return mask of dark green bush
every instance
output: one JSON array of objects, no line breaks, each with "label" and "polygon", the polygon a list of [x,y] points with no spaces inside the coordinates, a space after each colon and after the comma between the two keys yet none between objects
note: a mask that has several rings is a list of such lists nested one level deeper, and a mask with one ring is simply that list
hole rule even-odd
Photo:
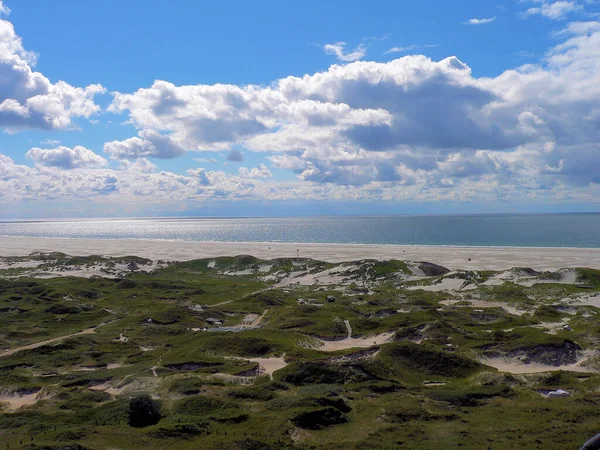
[{"label": "dark green bush", "polygon": [[242,399],[256,400],[267,401],[272,399],[276,397],[276,394],[270,390],[265,389],[263,388],[256,387],[252,388],[249,388],[231,391],[228,394],[231,398]]},{"label": "dark green bush", "polygon": [[143,395],[141,396],[135,397],[130,400],[128,412],[129,425],[133,427],[144,427],[157,424],[162,419],[161,406],[160,402],[154,400],[148,395]]},{"label": "dark green bush", "polygon": [[291,420],[298,427],[307,429],[316,430],[339,424],[348,423],[348,418],[339,410],[332,407],[328,407],[310,411],[302,412],[294,416]]}]

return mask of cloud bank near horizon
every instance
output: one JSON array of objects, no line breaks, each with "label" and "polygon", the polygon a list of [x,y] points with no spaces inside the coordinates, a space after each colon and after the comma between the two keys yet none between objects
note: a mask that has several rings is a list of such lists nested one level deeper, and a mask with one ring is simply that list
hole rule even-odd
[{"label": "cloud bank near horizon", "polygon": [[[343,62],[316,73],[279,79],[266,86],[217,84],[177,85],[163,79],[133,92],[114,92],[112,101],[104,112],[94,99],[107,91],[100,83],[79,88],[62,81],[53,83],[34,69],[36,55],[26,49],[7,18],[0,20],[0,75],[5,81],[0,87],[0,126],[6,133],[76,129],[74,119],[89,120],[99,113],[124,115],[138,134],[124,139],[105,140],[102,155],[83,146],[28,149],[26,156],[34,166],[19,164],[6,155],[0,155],[0,202],[13,203],[75,198],[107,198],[117,203],[141,199],[197,204],[210,200],[361,200],[482,201],[498,199],[547,199],[598,202],[600,177],[600,21],[565,22],[557,45],[551,48],[537,64],[512,68],[494,77],[474,77],[470,66],[455,56],[436,61],[422,55],[410,55],[386,62],[358,61],[367,54],[364,45],[347,52],[342,41],[324,48]],[[160,170],[161,160],[180,158],[191,152],[207,161],[218,161],[212,156],[225,153],[224,163],[242,163],[254,155],[262,160],[253,167],[236,167],[237,172],[191,167],[183,174]],[[560,20],[581,7],[573,2],[548,2],[538,0],[522,14]],[[473,24],[489,23],[494,19],[474,19]],[[0,1],[0,12],[11,12]]]}]

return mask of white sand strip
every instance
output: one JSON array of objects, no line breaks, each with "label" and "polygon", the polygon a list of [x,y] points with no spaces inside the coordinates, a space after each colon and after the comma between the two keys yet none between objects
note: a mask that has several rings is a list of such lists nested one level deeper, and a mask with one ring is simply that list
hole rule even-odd
[{"label": "white sand strip", "polygon": [[327,352],[331,352],[356,348],[368,348],[379,345],[382,345],[393,340],[394,332],[391,332],[369,337],[357,338],[348,337],[342,340],[334,341],[317,340],[322,345],[313,347],[314,349]]},{"label": "white sand strip", "polygon": [[36,251],[47,252],[57,251],[73,255],[86,256],[92,254],[115,256],[133,255],[158,260],[186,260],[243,254],[248,254],[264,259],[283,257],[296,257],[298,249],[300,257],[316,259],[331,262],[352,261],[360,259],[376,259],[380,260],[395,259],[414,261],[428,261],[454,269],[483,270],[505,270],[516,266],[528,267],[538,270],[554,270],[571,267],[581,267],[600,268],[600,248],[563,248],[420,246],[352,244],[263,243],[166,241],[67,239],[22,237],[0,237],[0,256],[24,256]]}]

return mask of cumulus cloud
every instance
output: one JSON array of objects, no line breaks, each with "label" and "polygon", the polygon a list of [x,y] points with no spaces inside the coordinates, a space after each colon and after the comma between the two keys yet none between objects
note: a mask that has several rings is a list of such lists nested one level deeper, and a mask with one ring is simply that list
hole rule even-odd
[{"label": "cumulus cloud", "polygon": [[496,16],[488,18],[473,18],[468,20],[463,24],[472,25],[479,25],[491,23],[495,21],[496,20]]},{"label": "cumulus cloud", "polygon": [[533,0],[534,2],[539,4],[541,6],[532,7],[526,10],[523,14],[524,17],[528,17],[534,15],[540,15],[546,18],[554,20],[562,20],[570,13],[583,10],[583,6],[574,1],[557,1]]},{"label": "cumulus cloud", "polygon": [[73,148],[62,146],[50,149],[32,148],[26,153],[26,157],[34,161],[36,165],[66,169],[93,168],[105,167],[108,163],[108,161],[90,150],[82,146],[76,146]]},{"label": "cumulus cloud", "polygon": [[245,167],[239,167],[239,176],[242,178],[268,178],[272,176],[270,170],[263,164],[259,164],[259,166],[254,168],[249,169]]},{"label": "cumulus cloud", "polygon": [[145,158],[141,158],[134,160],[122,160],[118,162],[122,170],[126,171],[130,171],[142,173],[152,173],[157,171],[158,167],[147,159]]},{"label": "cumulus cloud", "polygon": [[171,139],[181,147],[190,150],[220,150],[228,147],[231,143],[252,135],[266,131],[271,123],[263,112],[278,102],[271,94],[269,89],[262,89],[254,86],[242,87],[230,85],[204,85],[176,86],[165,81],[157,81],[149,88],[139,90],[132,94],[116,93],[109,110],[113,112],[129,112],[132,123],[140,129],[151,129],[170,132]]},{"label": "cumulus cloud", "polygon": [[[99,106],[94,103],[94,96],[105,91],[101,85],[96,84],[85,87],[75,87],[63,81],[52,83],[42,74],[33,70],[36,60],[35,53],[25,50],[20,37],[16,33],[12,24],[6,20],[0,20],[0,77],[3,81],[0,85],[0,127],[9,132],[15,132],[27,129],[42,129],[49,130],[74,128],[72,119],[78,117],[88,118],[99,111]],[[7,15],[9,10],[0,2],[0,11]]]},{"label": "cumulus cloud", "polygon": [[[480,183],[478,189],[501,184],[517,189],[563,189],[570,184],[581,187],[596,183],[600,114],[600,24],[592,21],[568,23],[559,34],[560,43],[548,50],[540,64],[522,66],[493,77],[475,77],[467,64],[453,56],[437,61],[422,55],[405,56],[388,62],[358,61],[343,65],[334,65],[322,72],[277,80],[268,86],[202,85],[176,86],[163,80],[133,93],[116,93],[110,110],[128,114],[131,123],[144,133],[150,130],[167,137],[180,150],[229,151],[229,160],[239,159],[238,148],[251,152],[269,152],[268,159],[274,167],[291,170],[299,182],[314,185],[337,185],[390,196],[412,189],[453,189],[467,196],[477,192],[466,188]],[[147,151],[114,151],[118,154],[148,156]],[[248,168],[237,177],[247,180]],[[549,142],[554,143],[550,150],[543,146]]]},{"label": "cumulus cloud", "polygon": [[166,159],[174,158],[182,155],[186,152],[180,145],[173,141],[172,137],[153,130],[142,130],[138,133],[138,137],[134,137],[121,141],[113,141],[104,143],[104,152],[109,154],[113,159],[131,159],[151,157]]},{"label": "cumulus cloud", "polygon": [[359,60],[366,56],[367,50],[364,44],[360,44],[351,51],[346,52],[345,50],[346,42],[338,42],[333,44],[326,44],[323,48],[325,53],[336,56],[337,59],[344,62],[350,62]]}]

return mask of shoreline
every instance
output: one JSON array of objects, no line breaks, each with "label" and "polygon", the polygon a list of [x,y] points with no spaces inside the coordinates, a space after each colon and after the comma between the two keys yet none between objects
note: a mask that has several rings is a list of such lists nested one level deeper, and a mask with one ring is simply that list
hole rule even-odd
[{"label": "shoreline", "polygon": [[263,259],[290,257],[310,258],[330,262],[340,262],[364,259],[426,261],[442,265],[451,269],[482,270],[503,270],[515,267],[527,267],[537,270],[557,270],[563,268],[584,267],[600,269],[600,248],[554,247],[491,247],[425,245],[314,243],[189,241],[160,240],[60,238],[21,237],[0,237],[0,256],[26,256],[33,252],[60,252],[75,256],[88,256],[94,254],[109,256],[121,256],[132,255],[157,260],[177,261],[247,254]]},{"label": "shoreline", "polygon": [[[254,245],[280,245],[299,246],[303,245],[316,246],[345,246],[416,248],[435,248],[468,249],[482,250],[489,249],[546,250],[563,250],[600,251],[600,247],[539,246],[499,245],[470,245],[448,244],[396,244],[388,243],[322,242],[252,241],[221,241],[217,240],[207,241],[203,241],[180,239],[149,239],[127,238],[87,238],[65,237],[35,236],[20,236],[4,235],[0,234],[0,249],[4,240],[19,239],[36,240],[81,241],[104,242],[102,241],[117,242],[164,243],[188,244],[227,244]],[[6,256],[1,253],[0,256]]]}]

